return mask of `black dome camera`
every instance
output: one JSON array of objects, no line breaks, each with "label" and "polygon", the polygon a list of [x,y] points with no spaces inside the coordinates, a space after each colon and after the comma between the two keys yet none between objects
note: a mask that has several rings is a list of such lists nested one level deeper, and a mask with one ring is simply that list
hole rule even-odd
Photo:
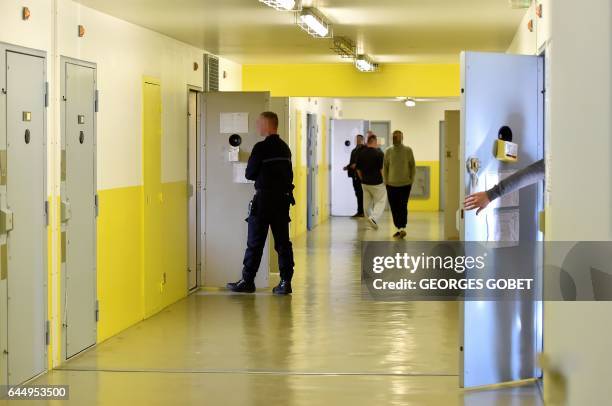
[{"label": "black dome camera", "polygon": [[242,140],[240,135],[236,134],[232,134],[229,138],[229,144],[233,147],[237,147],[240,145],[241,145]]}]

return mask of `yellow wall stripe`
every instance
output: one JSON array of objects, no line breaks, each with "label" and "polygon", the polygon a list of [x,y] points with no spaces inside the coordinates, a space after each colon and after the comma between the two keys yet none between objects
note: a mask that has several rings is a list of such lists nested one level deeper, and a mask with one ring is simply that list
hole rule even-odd
[{"label": "yellow wall stripe", "polygon": [[460,72],[458,64],[390,64],[382,65],[379,72],[367,73],[358,72],[352,64],[266,64],[262,65],[243,65],[242,79],[243,91],[270,91],[272,96],[358,97],[391,97],[400,96],[423,97],[454,97],[460,95]]}]

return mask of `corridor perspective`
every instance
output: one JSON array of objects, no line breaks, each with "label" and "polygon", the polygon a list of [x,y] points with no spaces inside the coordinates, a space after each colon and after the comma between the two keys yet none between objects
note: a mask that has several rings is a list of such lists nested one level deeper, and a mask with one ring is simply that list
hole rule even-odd
[{"label": "corridor perspective", "polygon": [[0,0],[0,406],[38,405],[385,406],[612,406],[612,4],[611,0]]},{"label": "corridor perspective", "polygon": [[[458,390],[457,323],[458,307],[456,302],[378,302],[363,299],[360,278],[360,241],[373,233],[369,228],[355,219],[336,218],[295,241],[296,271],[293,296],[277,297],[264,290],[253,295],[236,294],[206,289],[196,292],[145,321],[121,333],[37,380],[32,384],[69,384],[72,390],[69,405],[101,404],[124,405],[140,404],[159,405],[180,405],[194,403],[234,405],[310,405],[314,404],[387,405],[542,405],[536,386],[532,384],[493,390],[462,392]],[[438,214],[416,213],[411,220],[409,239],[439,239],[441,234],[441,218]],[[387,214],[379,231],[391,230],[391,220]]]}]

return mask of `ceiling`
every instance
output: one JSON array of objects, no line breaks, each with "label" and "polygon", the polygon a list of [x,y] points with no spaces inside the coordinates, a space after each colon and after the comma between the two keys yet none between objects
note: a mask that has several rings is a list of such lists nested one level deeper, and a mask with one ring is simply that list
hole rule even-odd
[{"label": "ceiling", "polygon": [[[506,51],[526,10],[511,9],[508,0],[304,0],[304,5],[314,5],[332,21],[334,35],[346,36],[357,42],[359,48],[380,63],[431,63],[458,62],[458,54],[461,50]],[[321,63],[343,61],[330,50],[330,39],[314,39],[294,25],[294,15],[290,12],[279,12],[255,0],[77,0],[82,4],[204,49],[212,53],[243,63]]]}]

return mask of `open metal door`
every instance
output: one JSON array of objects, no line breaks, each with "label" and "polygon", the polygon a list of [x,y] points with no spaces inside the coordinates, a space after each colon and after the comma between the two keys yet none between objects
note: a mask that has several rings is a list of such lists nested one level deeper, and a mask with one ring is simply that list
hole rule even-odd
[{"label": "open metal door", "polygon": [[351,179],[347,175],[343,168],[349,163],[351,151],[355,148],[355,137],[359,134],[365,135],[369,125],[368,121],[353,119],[333,119],[331,122],[330,143],[331,157],[331,186],[330,190],[331,196],[331,216],[351,216],[357,212],[357,205]]},{"label": "open metal door", "polygon": [[[203,95],[203,134],[206,154],[204,166],[205,176],[204,195],[202,212],[205,213],[205,265],[203,271],[203,285],[207,287],[223,287],[228,282],[238,280],[241,276],[243,258],[246,246],[248,225],[246,221],[249,203],[255,192],[253,182],[247,181],[244,177],[247,162],[254,144],[264,139],[256,133],[256,120],[262,112],[270,110],[270,96],[268,92],[210,92]],[[270,239],[268,237],[255,283],[259,289],[269,286],[269,247]],[[237,151],[231,148],[229,140],[234,133],[241,137],[241,143]]]},{"label": "open metal door", "polygon": [[[469,193],[485,190],[493,186],[493,180],[529,165],[543,156],[543,62],[540,57],[502,54],[465,52],[461,56],[461,94],[460,201]],[[538,302],[500,301],[465,301],[460,312],[460,383],[462,387],[482,386],[537,377],[536,357],[540,343],[541,308]],[[531,249],[530,261],[541,261],[540,245],[536,242],[542,238],[537,225],[538,213],[542,206],[542,185],[532,185],[521,190],[513,203],[493,203],[477,216],[474,211],[462,213],[463,219],[460,223],[460,237],[465,241],[502,241],[503,248],[495,249],[494,258],[489,257],[488,261],[513,261],[517,249]],[[513,133],[513,142],[518,143],[518,162],[501,162],[494,157],[493,147],[501,126],[509,126]],[[502,222],[502,216],[508,224],[513,224],[514,233],[506,233],[501,239],[499,233],[491,233],[491,223]],[[479,161],[479,169],[470,173],[466,164],[468,160]]]}]

